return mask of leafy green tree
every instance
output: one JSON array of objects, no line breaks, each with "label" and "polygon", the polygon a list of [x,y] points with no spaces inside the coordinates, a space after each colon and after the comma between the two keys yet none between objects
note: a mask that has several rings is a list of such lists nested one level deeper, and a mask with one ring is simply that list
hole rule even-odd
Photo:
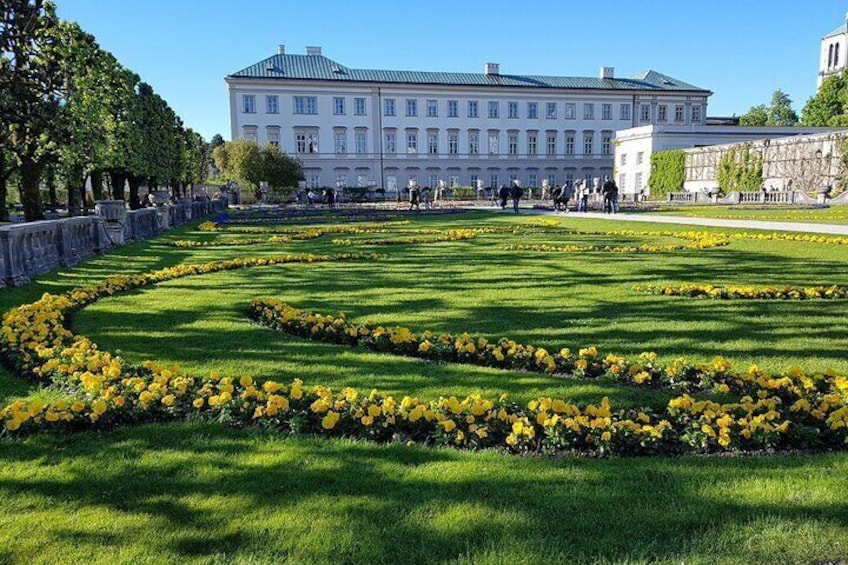
[{"label": "leafy green tree", "polygon": [[763,126],[767,125],[769,118],[769,112],[767,107],[763,104],[751,107],[748,112],[740,116],[739,124],[745,126]]},{"label": "leafy green tree", "polygon": [[790,97],[779,88],[773,93],[771,101],[768,106],[762,104],[757,106],[751,107],[748,112],[740,117],[740,124],[748,126],[795,126],[798,122],[798,117],[792,106],[792,101]]},{"label": "leafy green tree", "polygon": [[14,164],[20,179],[20,192],[26,221],[44,219],[39,183],[45,167],[57,159],[58,149],[68,136],[65,119],[64,88],[66,75],[60,53],[62,42],[53,3],[45,0],[4,0],[0,12],[0,92],[4,92],[0,117],[0,138],[4,138],[7,151],[12,155]]},{"label": "leafy green tree", "polygon": [[848,69],[839,74],[830,76],[824,80],[817,93],[809,99],[802,111],[802,123],[808,126],[834,126],[839,125],[842,116],[848,114]]},{"label": "leafy green tree", "polygon": [[227,177],[234,179],[253,188],[254,192],[258,194],[261,182],[264,180],[263,161],[262,155],[256,142],[241,138],[239,138],[216,148],[213,152],[213,158],[216,165]]},{"label": "leafy green tree", "polygon": [[270,144],[263,147],[261,151],[263,172],[263,180],[267,182],[271,190],[278,196],[285,197],[296,189],[298,181],[304,178],[301,164],[299,160],[282,153],[278,147]]}]

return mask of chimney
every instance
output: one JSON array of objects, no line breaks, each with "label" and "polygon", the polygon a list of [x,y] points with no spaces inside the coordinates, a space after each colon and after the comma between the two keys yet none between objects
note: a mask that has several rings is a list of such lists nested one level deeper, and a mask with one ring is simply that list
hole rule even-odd
[{"label": "chimney", "polygon": [[601,67],[599,77],[601,79],[614,79],[614,67]]},{"label": "chimney", "polygon": [[280,44],[278,45],[278,49],[277,51],[278,55],[285,55],[285,46],[284,44]]},{"label": "chimney", "polygon": [[306,49],[306,55],[311,56],[320,56],[322,55],[322,51],[321,47],[313,46],[307,46]]},{"label": "chimney", "polygon": [[491,76],[499,76],[499,63],[492,63],[490,62],[485,64],[485,74]]}]

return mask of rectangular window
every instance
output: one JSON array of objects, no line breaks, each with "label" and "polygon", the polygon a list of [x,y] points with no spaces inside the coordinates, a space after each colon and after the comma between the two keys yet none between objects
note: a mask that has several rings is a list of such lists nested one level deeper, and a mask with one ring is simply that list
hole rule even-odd
[{"label": "rectangular window", "polygon": [[244,128],[244,135],[243,133],[244,138],[250,141],[257,141],[257,134],[255,126],[248,126]]},{"label": "rectangular window", "polygon": [[569,172],[567,173],[566,174],[566,181],[569,185],[573,186],[574,174],[575,173]]},{"label": "rectangular window", "polygon": [[556,154],[557,137],[556,133],[547,133],[547,156],[555,156]]},{"label": "rectangular window", "polygon": [[593,133],[584,133],[584,155],[593,155]]},{"label": "rectangular window", "polygon": [[627,162],[627,155],[626,153],[622,153],[620,157],[620,162],[621,166],[626,166]]},{"label": "rectangular window", "polygon": [[489,155],[494,155],[498,154],[499,150],[498,145],[499,141],[499,137],[498,133],[491,132],[493,133],[489,133],[488,140]]},{"label": "rectangular window", "polygon": [[428,177],[428,185],[426,186],[434,187],[438,185],[438,175],[436,174],[429,174]]},{"label": "rectangular window", "polygon": [[334,143],[335,153],[340,154],[344,154],[347,152],[346,147],[346,133],[334,133]]},{"label": "rectangular window", "polygon": [[306,134],[299,133],[295,135],[296,139],[296,145],[295,143],[297,153],[302,154],[307,153],[307,138]]},{"label": "rectangular window", "polygon": [[345,188],[347,185],[347,175],[341,174],[337,176],[336,185],[341,188]]},{"label": "rectangular window", "polygon": [[548,181],[551,186],[556,186],[556,182],[557,178],[555,173],[549,173],[547,176]]},{"label": "rectangular window", "polygon": [[546,119],[555,119],[557,116],[557,104],[553,102],[546,103]]},{"label": "rectangular window", "polygon": [[358,132],[355,134],[356,146],[356,154],[363,154],[367,153],[367,134],[364,132]]},{"label": "rectangular window", "polygon": [[667,120],[667,109],[668,109],[666,105],[660,105],[659,107],[658,105],[658,110],[657,121],[660,122],[666,122]]},{"label": "rectangular window", "polygon": [[479,154],[479,133],[475,132],[469,132],[468,141],[469,139],[469,148],[468,153],[471,155],[475,155]]},{"label": "rectangular window", "polygon": [[680,123],[684,122],[684,106],[682,105],[677,105],[675,108],[675,121],[676,123]]},{"label": "rectangular window", "polygon": [[640,108],[640,121],[645,122],[649,122],[651,119],[651,106],[648,104],[642,104]]},{"label": "rectangular window", "polygon": [[406,117],[417,117],[417,100],[413,99],[406,99]]},{"label": "rectangular window", "polygon": [[279,100],[278,96],[274,95],[266,96],[266,113],[271,114],[275,114],[279,113]]},{"label": "rectangular window", "polygon": [[642,183],[643,173],[638,171],[635,175],[635,190],[637,193],[643,188]]},{"label": "rectangular window", "polygon": [[470,176],[470,185],[474,187],[478,186],[477,185],[477,181],[479,180],[479,175],[476,173],[471,173]]},{"label": "rectangular window", "polygon": [[242,98],[243,113],[256,113],[255,106],[255,95],[243,95]]},{"label": "rectangular window", "polygon": [[495,119],[499,117],[499,103],[496,101],[488,101],[488,118]]},{"label": "rectangular window", "polygon": [[508,104],[508,118],[514,119],[519,117],[518,112],[518,102],[509,101]]},{"label": "rectangular window", "polygon": [[418,141],[417,132],[407,132],[407,153],[412,154],[418,154]]},{"label": "rectangular window", "polygon": [[269,144],[275,147],[279,147],[280,143],[280,135],[279,131],[268,131],[268,140]]},{"label": "rectangular window", "polygon": [[460,185],[460,179],[459,175],[451,175],[450,178],[450,187],[452,188],[456,187]]},{"label": "rectangular window", "polygon": [[494,172],[490,174],[489,183],[489,187],[492,188],[497,188],[498,186],[498,174]]},{"label": "rectangular window", "polygon": [[583,107],[584,109],[584,114],[583,118],[586,120],[594,120],[594,103],[585,103]]},{"label": "rectangular window", "polygon": [[396,133],[389,132],[385,134],[385,152],[395,154],[397,150],[397,144]]},{"label": "rectangular window", "polygon": [[458,133],[450,133],[448,137],[449,143],[449,154],[454,155],[458,154]]},{"label": "rectangular window", "polygon": [[341,97],[333,97],[333,111],[334,115],[345,115],[345,98]]},{"label": "rectangular window", "polygon": [[637,154],[636,163],[640,165],[643,164],[644,158],[644,152],[638,152]]},{"label": "rectangular window", "polygon": [[575,142],[575,137],[573,132],[567,132],[565,139],[565,151],[566,155],[574,155],[575,147],[574,148]]},{"label": "rectangular window", "polygon": [[294,114],[317,114],[317,97],[297,96],[294,99]]},{"label": "rectangular window", "polygon": [[623,193],[626,187],[626,173],[621,173],[619,176],[619,190]]},{"label": "rectangular window", "polygon": [[528,141],[527,151],[528,155],[537,155],[537,133],[528,133],[527,141]]},{"label": "rectangular window", "polygon": [[631,118],[631,109],[630,105],[626,104],[622,104],[620,108],[620,116],[621,120],[630,120]]},{"label": "rectangular window", "polygon": [[518,151],[518,135],[514,133],[510,133],[508,137],[508,155],[517,155]]},{"label": "rectangular window", "polygon": [[354,115],[366,115],[366,98],[354,98]]},{"label": "rectangular window", "polygon": [[564,115],[565,119],[576,119],[576,103],[565,103],[565,111]]},{"label": "rectangular window", "polygon": [[602,137],[602,154],[606,156],[612,155],[612,137],[610,133],[604,133]]},{"label": "rectangular window", "polygon": [[528,176],[528,186],[533,187],[537,186],[537,174],[535,173],[529,173]]},{"label": "rectangular window", "polygon": [[701,123],[701,105],[695,105],[691,107],[691,119],[692,123]]},{"label": "rectangular window", "polygon": [[438,133],[428,132],[427,138],[428,154],[435,155],[439,154],[438,141]]},{"label": "rectangular window", "polygon": [[612,104],[603,104],[602,107],[602,119],[605,120],[611,120],[612,118]]},{"label": "rectangular window", "polygon": [[478,113],[478,101],[468,101],[468,118],[477,118],[479,114]]},{"label": "rectangular window", "polygon": [[396,103],[395,99],[388,98],[384,100],[384,116],[396,116]]},{"label": "rectangular window", "polygon": [[320,187],[320,179],[319,175],[315,174],[308,174],[306,178],[307,187],[314,189]]},{"label": "rectangular window", "polygon": [[458,117],[458,100],[448,100],[448,117],[453,118]]},{"label": "rectangular window", "polygon": [[528,119],[538,119],[538,104],[535,102],[527,102],[527,115]]},{"label": "rectangular window", "polygon": [[427,100],[427,117],[437,117],[438,113],[437,100]]}]

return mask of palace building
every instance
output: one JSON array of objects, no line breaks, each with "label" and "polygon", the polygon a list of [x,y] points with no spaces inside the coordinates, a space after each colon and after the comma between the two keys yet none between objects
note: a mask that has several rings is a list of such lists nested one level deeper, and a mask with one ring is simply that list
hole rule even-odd
[{"label": "palace building", "polygon": [[534,76],[501,73],[497,63],[486,63],[484,73],[461,73],[354,69],[322,55],[320,47],[307,47],[305,55],[287,54],[281,44],[276,54],[226,77],[229,91],[232,139],[241,137],[276,146],[302,160],[308,186],[369,186],[394,191],[412,181],[431,187],[442,181],[452,185],[496,187],[518,178],[525,186],[540,186],[545,178],[553,185],[580,178],[613,177],[615,131],[645,125],[696,125],[704,123],[710,91],[651,70],[628,78],[617,78],[612,67],[602,67],[598,77]]}]

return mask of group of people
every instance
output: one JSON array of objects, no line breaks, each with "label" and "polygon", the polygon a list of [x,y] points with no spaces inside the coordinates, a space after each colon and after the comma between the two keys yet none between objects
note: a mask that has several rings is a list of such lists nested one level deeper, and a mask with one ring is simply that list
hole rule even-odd
[{"label": "group of people", "polygon": [[[422,202],[424,205],[424,210],[431,210],[432,200],[431,188],[426,186],[422,188],[417,184],[409,186],[409,192],[410,210],[416,210],[420,211]],[[399,199],[400,197],[400,193],[398,193]]]},{"label": "group of people", "polygon": [[[562,186],[556,185],[550,194],[555,211],[568,213],[570,201],[575,200],[578,212],[588,212],[593,198],[602,200],[604,213],[614,214],[618,212],[619,189],[614,180],[605,177],[603,183],[597,177],[592,184],[587,180],[579,179],[572,181],[566,181]],[[520,181],[514,180],[510,186],[502,185],[496,193],[501,208],[506,209],[508,200],[512,199],[513,209],[517,214],[520,201],[524,194]],[[547,201],[548,195],[545,189],[542,199]]]},{"label": "group of people", "polygon": [[513,208],[515,213],[519,213],[519,203],[524,194],[524,190],[521,185],[520,181],[513,179],[512,186],[502,185],[499,190],[498,194],[500,201],[500,205],[502,209],[506,208],[508,199],[512,198]]},{"label": "group of people", "polygon": [[327,204],[328,208],[333,209],[335,208],[336,200],[336,195],[334,190],[330,188],[324,188],[319,196],[313,189],[309,189],[306,194],[307,204],[309,207],[313,207],[319,201]]}]

